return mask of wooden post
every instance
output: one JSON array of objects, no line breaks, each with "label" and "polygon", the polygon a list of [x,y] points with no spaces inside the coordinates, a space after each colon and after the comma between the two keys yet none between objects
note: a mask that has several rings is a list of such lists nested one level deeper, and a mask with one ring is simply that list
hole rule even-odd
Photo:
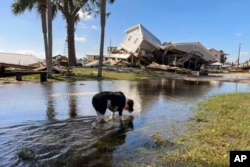
[{"label": "wooden post", "polygon": [[195,68],[194,66],[195,70],[196,72],[197,70],[197,59],[195,55]]},{"label": "wooden post", "polygon": [[47,82],[47,72],[41,72],[40,75],[40,82]]},{"label": "wooden post", "polygon": [[20,72],[16,72],[16,80],[18,81],[22,81],[22,73]]},{"label": "wooden post", "polygon": [[5,75],[5,67],[4,66],[0,66],[0,77],[4,77]]}]

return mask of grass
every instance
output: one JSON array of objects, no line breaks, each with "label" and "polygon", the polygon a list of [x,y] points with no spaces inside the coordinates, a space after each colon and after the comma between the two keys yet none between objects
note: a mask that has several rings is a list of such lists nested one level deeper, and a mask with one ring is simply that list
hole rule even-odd
[{"label": "grass", "polygon": [[[61,74],[53,74],[53,79],[49,79],[48,81],[67,81],[88,80],[140,80],[149,78],[153,78],[168,75],[173,75],[173,73],[171,73],[164,71],[154,71],[142,69],[130,70],[120,70],[122,71],[117,70],[113,70],[103,69],[102,73],[102,77],[97,77],[98,69],[96,68],[72,68],[72,75],[66,76],[65,76]],[[40,81],[40,75],[38,74],[34,74],[32,75],[23,75],[22,78],[25,81]],[[11,77],[0,78],[0,81],[11,81],[15,80],[15,76],[11,76]]]},{"label": "grass", "polygon": [[75,77],[81,78],[87,80],[139,80],[148,78],[157,77],[165,75],[169,75],[169,73],[168,72],[160,71],[153,71],[142,69],[131,70],[127,69],[127,70],[125,69],[120,71],[118,70],[113,70],[103,69],[102,74],[102,78],[100,78],[97,76],[98,70],[97,68],[75,68],[74,67],[73,72],[75,75]]},{"label": "grass", "polygon": [[188,123],[189,131],[181,137],[177,143],[182,147],[172,152],[158,155],[158,159],[162,162],[163,158],[169,166],[229,166],[229,151],[236,150],[250,150],[250,111],[250,105],[249,101],[250,97],[250,93],[236,93],[232,94],[225,94],[216,96],[201,102],[197,108],[194,119]]},{"label": "grass", "polygon": [[[49,79],[48,81],[67,81],[88,80],[140,80],[149,78],[153,78],[163,76],[169,75],[173,75],[175,74],[164,71],[154,71],[142,69],[128,70],[130,69],[117,70],[113,70],[103,69],[102,73],[102,77],[97,77],[98,69],[96,68],[73,68],[72,71],[72,75],[65,76],[62,74],[53,74],[53,79]],[[38,74],[34,74],[32,75],[23,75],[22,79],[25,81],[40,81],[40,75]],[[10,81],[15,80],[15,76],[11,76],[11,77],[0,78],[1,80],[6,81]]]}]

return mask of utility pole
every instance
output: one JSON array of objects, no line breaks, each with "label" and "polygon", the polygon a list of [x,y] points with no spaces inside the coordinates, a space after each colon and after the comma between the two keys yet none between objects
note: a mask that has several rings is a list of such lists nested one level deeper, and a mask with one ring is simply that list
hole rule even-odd
[{"label": "utility pole", "polygon": [[240,55],[241,43],[239,45],[238,55],[237,64],[237,69],[239,67],[240,57]]}]

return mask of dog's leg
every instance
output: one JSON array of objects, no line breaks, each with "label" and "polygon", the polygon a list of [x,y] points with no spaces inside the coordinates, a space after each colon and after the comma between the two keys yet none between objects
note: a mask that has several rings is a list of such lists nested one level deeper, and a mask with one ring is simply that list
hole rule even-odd
[{"label": "dog's leg", "polygon": [[110,120],[115,119],[115,115],[114,117],[115,113],[115,112],[112,111],[112,116],[111,114],[108,120]]},{"label": "dog's leg", "polygon": [[109,110],[113,113],[112,114],[109,118],[109,120],[115,119],[114,114],[115,116],[115,112],[117,112],[118,108],[117,106],[112,107],[114,106],[109,106]]},{"label": "dog's leg", "polygon": [[100,121],[103,119],[104,115],[97,111],[95,112],[97,113],[96,120],[91,124],[91,128],[96,128],[96,126],[99,122],[100,124]]},{"label": "dog's leg", "polygon": [[125,120],[124,116],[122,114],[123,110],[121,110],[123,109],[119,110],[119,116],[120,120]]}]

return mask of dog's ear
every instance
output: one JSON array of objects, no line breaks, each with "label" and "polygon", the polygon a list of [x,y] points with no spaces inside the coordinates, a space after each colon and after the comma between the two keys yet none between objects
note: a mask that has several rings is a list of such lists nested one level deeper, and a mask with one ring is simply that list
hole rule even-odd
[{"label": "dog's ear", "polygon": [[133,107],[134,105],[134,101],[132,99],[128,99],[127,102],[129,112],[133,112],[134,111]]}]

